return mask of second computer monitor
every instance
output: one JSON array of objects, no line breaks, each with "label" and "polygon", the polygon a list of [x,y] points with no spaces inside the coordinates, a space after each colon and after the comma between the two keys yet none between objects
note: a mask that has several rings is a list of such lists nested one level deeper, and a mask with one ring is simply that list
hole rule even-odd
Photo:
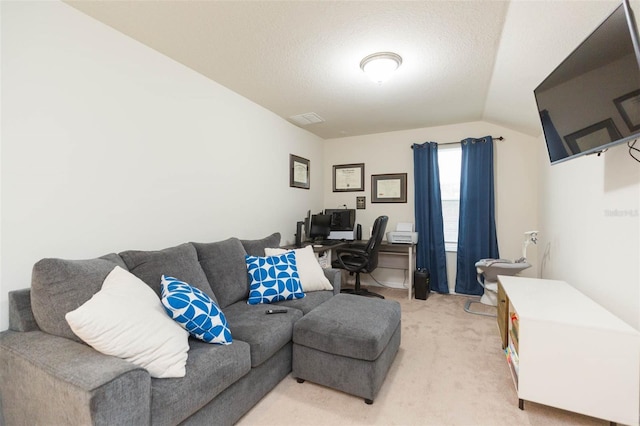
[{"label": "second computer monitor", "polygon": [[331,226],[330,224],[331,231],[352,231],[355,226],[355,209],[325,209],[325,215],[331,215]]},{"label": "second computer monitor", "polygon": [[331,222],[332,216],[325,214],[315,214],[311,216],[311,221],[309,237],[313,240],[322,240],[327,239],[330,233],[331,229]]}]

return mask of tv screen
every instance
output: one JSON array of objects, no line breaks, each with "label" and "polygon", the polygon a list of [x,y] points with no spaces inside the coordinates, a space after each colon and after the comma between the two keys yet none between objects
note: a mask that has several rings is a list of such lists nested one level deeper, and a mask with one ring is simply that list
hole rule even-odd
[{"label": "tv screen", "polygon": [[609,147],[637,138],[640,134],[640,77],[638,36],[629,4],[625,1],[609,15],[534,91],[550,160],[554,164],[583,155],[602,151]]}]

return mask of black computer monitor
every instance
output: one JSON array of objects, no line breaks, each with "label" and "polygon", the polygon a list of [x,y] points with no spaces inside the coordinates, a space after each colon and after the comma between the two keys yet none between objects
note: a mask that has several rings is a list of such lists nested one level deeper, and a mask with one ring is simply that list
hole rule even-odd
[{"label": "black computer monitor", "polygon": [[355,226],[355,209],[325,209],[325,215],[331,215],[331,220],[330,231],[352,231]]},{"label": "black computer monitor", "polygon": [[315,214],[311,216],[311,221],[309,237],[312,239],[321,240],[325,239],[329,236],[331,229],[331,220],[332,216],[325,214]]},{"label": "black computer monitor", "polygon": [[309,240],[310,238],[311,218],[311,210],[308,210],[307,214],[304,220],[305,236],[304,240]]}]

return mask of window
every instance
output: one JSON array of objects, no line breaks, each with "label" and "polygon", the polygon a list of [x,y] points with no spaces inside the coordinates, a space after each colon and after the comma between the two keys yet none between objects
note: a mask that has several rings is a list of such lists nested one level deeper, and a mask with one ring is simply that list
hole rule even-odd
[{"label": "window", "polygon": [[445,251],[456,251],[457,249],[460,196],[461,162],[461,147],[457,144],[444,147],[439,147],[438,152],[442,207],[444,229]]}]

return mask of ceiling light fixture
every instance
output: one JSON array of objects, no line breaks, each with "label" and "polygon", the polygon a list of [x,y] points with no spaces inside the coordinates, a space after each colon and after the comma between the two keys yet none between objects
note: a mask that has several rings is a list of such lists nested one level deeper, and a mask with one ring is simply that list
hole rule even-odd
[{"label": "ceiling light fixture", "polygon": [[379,52],[367,56],[361,60],[360,67],[364,73],[368,75],[371,80],[379,84],[380,84],[389,79],[393,73],[402,63],[402,59],[398,54],[391,52]]}]

